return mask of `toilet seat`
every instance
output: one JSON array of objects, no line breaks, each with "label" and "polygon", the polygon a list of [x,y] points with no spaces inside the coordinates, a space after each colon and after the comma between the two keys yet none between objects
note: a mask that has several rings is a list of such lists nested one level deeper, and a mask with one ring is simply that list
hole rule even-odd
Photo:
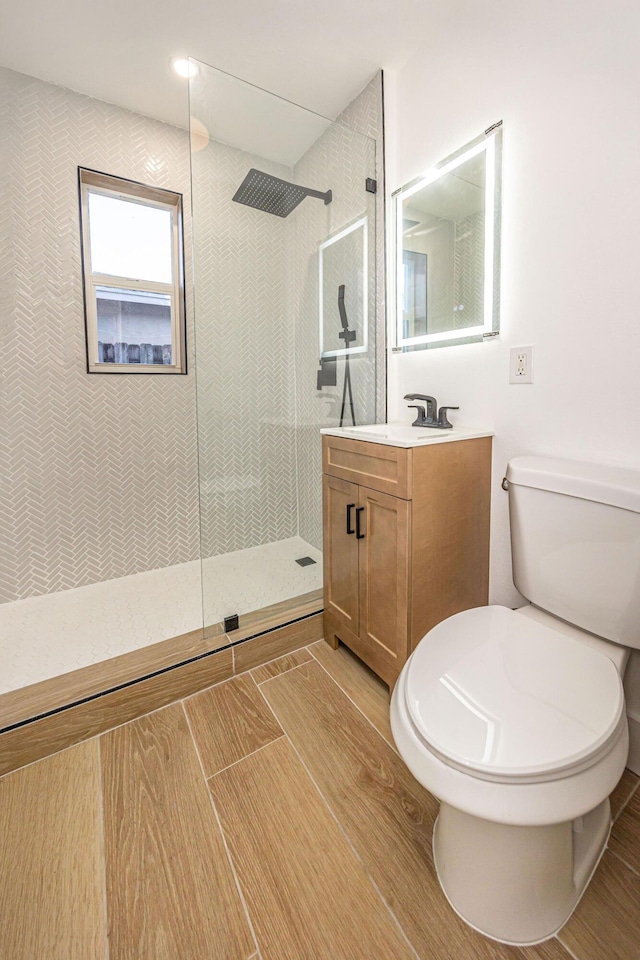
[{"label": "toilet seat", "polygon": [[623,687],[616,667],[604,654],[542,624],[500,606],[488,606],[459,613],[433,628],[417,647],[405,668],[404,700],[411,729],[423,747],[448,766],[473,777],[498,783],[539,783],[571,776],[597,763],[620,739],[625,720]]}]

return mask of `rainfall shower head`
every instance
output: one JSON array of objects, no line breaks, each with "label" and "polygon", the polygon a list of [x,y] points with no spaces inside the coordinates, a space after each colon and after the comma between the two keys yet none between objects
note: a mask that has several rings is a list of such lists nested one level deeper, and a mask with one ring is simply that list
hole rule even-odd
[{"label": "rainfall shower head", "polygon": [[280,217],[287,217],[305,197],[310,196],[322,199],[326,205],[332,202],[332,191],[322,192],[300,186],[252,168],[248,173],[232,199],[236,202],[244,204]]}]

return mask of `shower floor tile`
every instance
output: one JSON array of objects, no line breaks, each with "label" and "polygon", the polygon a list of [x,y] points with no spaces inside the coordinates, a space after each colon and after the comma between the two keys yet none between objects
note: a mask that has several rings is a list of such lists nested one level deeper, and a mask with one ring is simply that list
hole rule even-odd
[{"label": "shower floor tile", "polygon": [[[283,540],[203,560],[203,601],[205,624],[212,624],[223,620],[225,616],[257,610],[322,587],[322,553],[298,536]],[[301,566],[294,561],[305,556],[311,557],[315,562],[307,566]]]},{"label": "shower floor tile", "polygon": [[[246,614],[312,591],[322,586],[322,554],[298,536],[213,558],[163,568],[69,590],[0,605],[0,695],[107,660],[198,629],[205,625],[215,624],[233,613]],[[310,556],[317,562],[303,568],[294,562],[302,556]]]}]

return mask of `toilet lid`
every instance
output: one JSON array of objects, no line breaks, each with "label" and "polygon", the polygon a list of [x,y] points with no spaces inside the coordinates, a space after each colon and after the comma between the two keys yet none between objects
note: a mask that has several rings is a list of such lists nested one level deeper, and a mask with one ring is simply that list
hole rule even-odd
[{"label": "toilet lid", "polygon": [[576,765],[595,754],[616,733],[624,710],[624,696],[618,670],[605,654],[502,606],[489,606],[465,611],[442,622],[428,633],[412,655],[407,672],[406,692],[408,712],[418,733],[429,748],[449,764],[491,777],[516,778],[556,772]]}]

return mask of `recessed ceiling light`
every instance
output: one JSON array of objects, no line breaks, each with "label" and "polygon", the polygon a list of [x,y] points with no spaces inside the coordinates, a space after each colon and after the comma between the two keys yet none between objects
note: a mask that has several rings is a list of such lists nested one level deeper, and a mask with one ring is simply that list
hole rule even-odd
[{"label": "recessed ceiling light", "polygon": [[188,79],[192,78],[197,74],[198,70],[197,66],[194,61],[181,57],[174,57],[171,61],[172,68],[179,76]]}]

